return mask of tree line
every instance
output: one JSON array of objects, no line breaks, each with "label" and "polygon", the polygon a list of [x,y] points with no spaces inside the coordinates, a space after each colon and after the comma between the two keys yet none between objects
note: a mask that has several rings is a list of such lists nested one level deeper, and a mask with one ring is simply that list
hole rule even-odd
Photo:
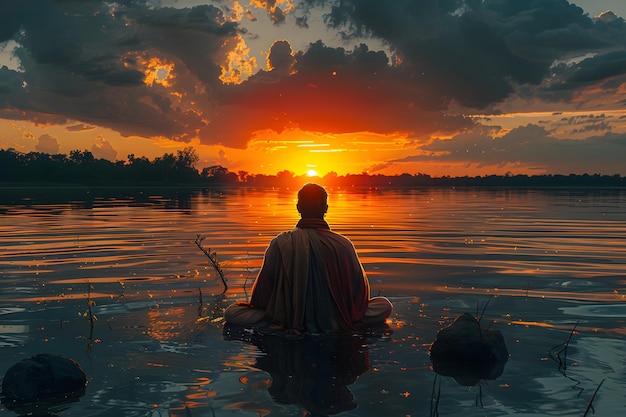
[{"label": "tree line", "polygon": [[235,173],[220,165],[209,166],[199,170],[194,167],[200,159],[194,147],[188,147],[173,153],[167,153],[151,160],[145,157],[137,157],[133,154],[128,155],[128,160],[111,162],[105,159],[96,159],[90,151],[73,150],[68,155],[37,152],[22,153],[13,149],[0,150],[0,182],[6,184],[18,183],[88,185],[139,185],[143,184],[166,185],[239,185],[265,187],[296,187],[307,181],[317,181],[327,186],[342,187],[405,187],[448,186],[523,187],[626,187],[626,178],[619,175],[584,174],[556,175],[497,175],[452,177],[448,176],[434,177],[424,173],[391,175],[361,173],[341,175],[331,172],[320,178],[311,178],[285,170],[274,175],[254,174],[242,170]]}]

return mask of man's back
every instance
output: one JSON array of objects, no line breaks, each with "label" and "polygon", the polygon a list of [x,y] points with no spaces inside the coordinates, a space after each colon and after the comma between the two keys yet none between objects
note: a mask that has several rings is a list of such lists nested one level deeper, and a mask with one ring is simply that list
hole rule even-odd
[{"label": "man's back", "polygon": [[359,321],[365,313],[369,296],[369,284],[351,242],[346,238],[329,230],[327,224],[322,220],[301,220],[295,229],[281,234],[272,240],[265,255],[265,260],[254,287],[251,303],[255,308],[264,309],[275,324],[286,328],[317,333],[352,330],[352,323]]},{"label": "man's back", "polygon": [[224,316],[228,323],[242,325],[253,324],[269,320],[274,327],[288,331],[318,333],[352,332],[356,323],[361,322],[367,324],[381,323],[391,315],[392,304],[384,297],[369,298],[369,283],[352,243],[342,235],[332,232],[324,219],[328,207],[326,190],[318,184],[304,184],[298,193],[297,209],[302,218],[292,231],[282,233],[272,240],[265,253],[264,262],[255,282],[250,303],[236,303],[226,309]]}]

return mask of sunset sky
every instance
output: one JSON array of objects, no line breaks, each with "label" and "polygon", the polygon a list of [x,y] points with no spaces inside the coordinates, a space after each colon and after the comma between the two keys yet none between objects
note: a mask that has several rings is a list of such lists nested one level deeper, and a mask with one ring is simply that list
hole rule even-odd
[{"label": "sunset sky", "polygon": [[10,0],[3,3],[0,18],[0,148],[66,154],[75,149],[91,151],[97,158],[126,161],[128,154],[152,158],[193,145],[201,159],[196,168],[219,164],[234,172],[273,174],[286,169],[300,175],[310,170],[318,172],[388,174],[415,173],[456,176],[498,174],[626,174],[626,13],[625,0],[438,0],[215,0],[128,0],[112,1]]}]

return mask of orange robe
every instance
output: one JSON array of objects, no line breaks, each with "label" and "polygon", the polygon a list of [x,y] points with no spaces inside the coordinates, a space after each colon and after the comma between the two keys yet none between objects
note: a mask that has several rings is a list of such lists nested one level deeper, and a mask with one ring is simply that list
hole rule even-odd
[{"label": "orange robe", "polygon": [[353,324],[363,319],[368,306],[370,289],[368,280],[351,241],[339,234],[332,231],[323,219],[302,219],[292,231],[282,233],[273,239],[266,251],[262,267],[253,287],[250,306],[264,311],[272,323],[287,329],[316,333],[330,333],[340,331],[354,331]]}]

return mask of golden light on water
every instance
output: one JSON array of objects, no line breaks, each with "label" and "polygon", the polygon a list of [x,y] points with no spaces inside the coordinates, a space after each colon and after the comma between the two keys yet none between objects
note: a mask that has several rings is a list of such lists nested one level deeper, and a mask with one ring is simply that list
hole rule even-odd
[{"label": "golden light on water", "polygon": [[149,326],[145,333],[158,341],[164,341],[173,339],[177,337],[181,334],[181,328],[183,324],[183,318],[186,310],[178,306],[177,308],[163,309],[158,308],[148,311]]}]

